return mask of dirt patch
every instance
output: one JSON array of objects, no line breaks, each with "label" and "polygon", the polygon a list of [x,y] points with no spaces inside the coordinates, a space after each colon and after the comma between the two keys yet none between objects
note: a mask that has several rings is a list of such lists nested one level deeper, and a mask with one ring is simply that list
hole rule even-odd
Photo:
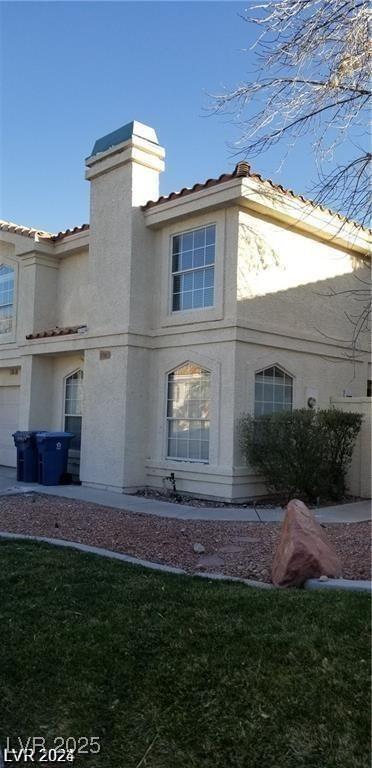
[{"label": "dirt patch", "polygon": [[[155,562],[181,567],[190,572],[206,570],[233,576],[269,581],[271,565],[280,530],[280,523],[179,520],[117,510],[86,502],[40,495],[0,497],[0,530],[11,532],[58,538],[106,548]],[[338,553],[342,563],[344,577],[354,579],[370,579],[370,522],[327,524],[326,534]],[[216,556],[215,565],[204,565],[200,555],[194,552],[193,545],[198,542],[205,548],[204,557]]]}]

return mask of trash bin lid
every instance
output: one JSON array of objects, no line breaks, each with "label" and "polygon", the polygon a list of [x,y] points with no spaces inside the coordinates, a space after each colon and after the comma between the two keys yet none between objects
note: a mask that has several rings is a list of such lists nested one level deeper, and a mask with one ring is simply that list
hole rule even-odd
[{"label": "trash bin lid", "polygon": [[61,432],[49,432],[46,431],[42,432],[37,432],[36,434],[36,438],[38,442],[51,439],[52,440],[64,438],[70,438],[74,437],[74,433],[59,431]]},{"label": "trash bin lid", "polygon": [[47,435],[45,436],[55,438],[58,437],[73,437],[74,435],[73,433],[64,431],[58,431],[52,432],[46,431],[48,432],[40,432],[36,434]]},{"label": "trash bin lid", "polygon": [[34,438],[37,433],[36,431],[23,431],[19,430],[12,434],[13,438],[19,442],[25,441],[31,439],[29,438]]}]

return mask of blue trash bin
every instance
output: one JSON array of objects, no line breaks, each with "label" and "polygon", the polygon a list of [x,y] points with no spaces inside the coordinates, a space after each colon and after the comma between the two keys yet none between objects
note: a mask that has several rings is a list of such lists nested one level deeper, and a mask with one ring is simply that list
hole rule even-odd
[{"label": "blue trash bin", "polygon": [[38,456],[38,482],[43,485],[59,485],[62,481],[67,472],[68,453],[69,445],[74,433],[66,432],[37,432],[36,437]]},{"label": "blue trash bin", "polygon": [[34,431],[17,431],[12,434],[17,451],[17,481],[26,482],[38,482],[38,468],[37,447],[35,437],[37,433]]}]

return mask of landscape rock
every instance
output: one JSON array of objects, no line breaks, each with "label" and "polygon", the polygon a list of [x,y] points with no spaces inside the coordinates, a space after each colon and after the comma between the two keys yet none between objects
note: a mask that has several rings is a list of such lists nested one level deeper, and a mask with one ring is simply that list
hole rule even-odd
[{"label": "landscape rock", "polygon": [[194,553],[201,554],[205,552],[205,547],[200,543],[195,543],[193,546]]},{"label": "landscape rock", "polygon": [[277,586],[289,587],[294,586],[301,587],[307,579],[323,577],[339,578],[341,574],[341,565],[338,557],[331,544],[327,540],[326,535],[310,510],[300,501],[294,498],[287,506],[278,546],[276,550],[272,567],[272,582]]}]

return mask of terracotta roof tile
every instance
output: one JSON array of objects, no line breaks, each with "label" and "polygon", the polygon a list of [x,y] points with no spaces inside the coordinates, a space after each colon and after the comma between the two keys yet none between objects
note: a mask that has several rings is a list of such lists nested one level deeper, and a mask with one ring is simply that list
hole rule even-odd
[{"label": "terracotta roof tile", "polygon": [[86,325],[80,325],[78,326],[60,327],[56,327],[52,329],[44,330],[29,334],[26,335],[26,339],[30,340],[68,335],[76,334],[80,332],[86,332]]},{"label": "terracotta roof tile", "polygon": [[[154,207],[173,200],[178,199],[238,178],[251,178],[285,195],[301,201],[305,204],[309,204],[338,218],[343,221],[348,221],[357,228],[368,231],[364,226],[355,221],[348,219],[340,213],[296,193],[291,189],[287,189],[269,179],[265,179],[259,174],[252,171],[248,161],[239,161],[231,173],[223,173],[217,178],[210,178],[203,182],[197,182],[191,188],[185,187],[178,191],[174,191],[165,196],[161,196],[156,200],[149,200],[141,209],[147,211]],[[0,230],[12,232],[16,234],[36,239],[40,237],[52,243],[57,243],[70,236],[89,230],[89,224],[84,224],[56,233],[51,233],[46,231],[20,225],[8,221],[0,220]]]},{"label": "terracotta roof tile", "polygon": [[0,220],[0,230],[9,232],[31,238],[36,239],[40,238],[52,242],[58,242],[67,237],[89,229],[89,224],[85,224],[57,233],[52,233],[34,228],[21,225],[11,222],[3,220]]},{"label": "terracotta roof tile", "polygon": [[245,161],[240,161],[235,167],[234,172],[221,174],[218,178],[211,178],[203,182],[196,183],[190,188],[185,187],[177,192],[172,192],[166,196],[161,196],[155,201],[151,200],[141,207],[145,211],[174,199],[185,197],[196,192],[209,188],[240,177],[249,177],[258,181],[264,185],[268,185],[272,188],[287,196],[300,200],[305,204],[309,204],[326,212],[344,221],[348,221],[357,228],[367,231],[369,230],[362,225],[355,221],[348,219],[340,213],[298,194],[291,189],[286,189],[280,184],[276,184],[270,179],[265,179],[259,174],[251,171],[249,163]]},{"label": "terracotta roof tile", "polygon": [[72,229],[68,229],[51,236],[52,242],[58,242],[66,237],[74,235],[79,233],[85,231],[89,230],[89,224],[86,223],[79,226],[76,226]]}]

